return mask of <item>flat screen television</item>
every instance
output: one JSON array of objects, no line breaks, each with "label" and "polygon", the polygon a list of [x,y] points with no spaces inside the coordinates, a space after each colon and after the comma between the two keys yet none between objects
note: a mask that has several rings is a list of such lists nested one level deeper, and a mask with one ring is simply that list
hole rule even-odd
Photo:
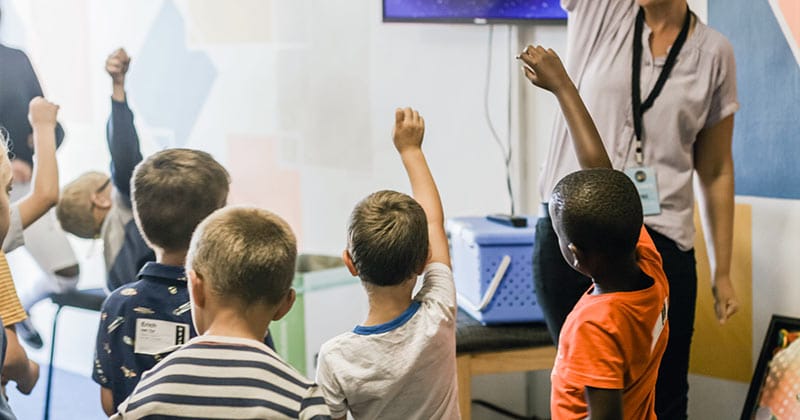
[{"label": "flat screen television", "polygon": [[560,5],[560,0],[383,0],[383,22],[430,22],[475,23],[481,24],[492,23],[502,23],[532,21],[558,21],[567,19],[567,15]]}]

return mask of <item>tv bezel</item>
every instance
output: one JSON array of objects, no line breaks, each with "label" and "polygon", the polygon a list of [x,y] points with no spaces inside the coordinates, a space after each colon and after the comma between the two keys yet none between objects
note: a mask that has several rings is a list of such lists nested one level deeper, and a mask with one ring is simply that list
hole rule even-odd
[{"label": "tv bezel", "polygon": [[479,17],[469,18],[409,18],[387,17],[386,12],[386,0],[381,0],[382,10],[382,22],[387,23],[438,23],[461,24],[475,24],[479,25],[496,24],[562,24],[567,21],[566,15],[562,18],[533,18],[529,19],[515,18],[483,18]]}]

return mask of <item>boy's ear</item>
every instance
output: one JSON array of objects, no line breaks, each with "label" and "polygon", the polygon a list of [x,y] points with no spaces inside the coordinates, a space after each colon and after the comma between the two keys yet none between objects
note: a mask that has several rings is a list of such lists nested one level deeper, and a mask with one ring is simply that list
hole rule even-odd
[{"label": "boy's ear", "polygon": [[356,277],[359,275],[358,271],[354,265],[350,254],[348,250],[344,250],[342,254],[342,259],[345,265],[348,269],[352,276]]},{"label": "boy's ear", "polygon": [[280,304],[275,314],[272,319],[273,321],[277,321],[284,317],[291,309],[296,299],[296,294],[295,289],[291,288]]},{"label": "boy's ear", "polygon": [[112,201],[110,196],[105,195],[101,193],[93,193],[90,197],[92,204],[97,208],[101,209],[106,210],[110,209],[112,205]]},{"label": "boy's ear", "polygon": [[581,249],[574,245],[574,243],[569,243],[567,247],[573,255],[573,266],[577,269],[584,266],[586,262],[586,256]]},{"label": "boy's ear", "polygon": [[191,300],[193,304],[199,308],[205,307],[205,299],[204,280],[201,275],[193,270],[189,270],[187,273],[188,281],[188,287],[190,295]]}]

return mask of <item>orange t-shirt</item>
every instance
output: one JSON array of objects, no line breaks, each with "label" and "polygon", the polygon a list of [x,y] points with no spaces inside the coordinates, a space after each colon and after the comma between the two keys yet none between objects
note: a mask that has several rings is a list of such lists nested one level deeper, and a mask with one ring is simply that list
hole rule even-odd
[{"label": "orange t-shirt", "polygon": [[567,318],[560,334],[558,354],[552,372],[551,416],[553,420],[572,419],[584,419],[589,415],[587,402],[585,398],[585,387],[623,390],[623,414],[626,419],[655,419],[655,390],[658,368],[668,340],[667,315],[669,288],[663,269],[661,257],[648,233],[643,226],[637,246],[639,268],[654,280],[654,284],[646,289],[629,292],[616,292],[598,295],[591,295],[593,287],[581,298]]}]

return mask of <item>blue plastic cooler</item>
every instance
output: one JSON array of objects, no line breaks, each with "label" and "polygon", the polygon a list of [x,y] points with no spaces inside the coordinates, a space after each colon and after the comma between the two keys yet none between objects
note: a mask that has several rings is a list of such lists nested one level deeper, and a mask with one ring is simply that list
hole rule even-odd
[{"label": "blue plastic cooler", "polygon": [[469,217],[448,219],[446,225],[450,242],[453,271],[458,297],[459,306],[483,324],[518,323],[543,321],[542,311],[537,303],[533,286],[532,261],[536,216],[528,216],[528,227],[518,228],[491,221],[483,217]]}]

